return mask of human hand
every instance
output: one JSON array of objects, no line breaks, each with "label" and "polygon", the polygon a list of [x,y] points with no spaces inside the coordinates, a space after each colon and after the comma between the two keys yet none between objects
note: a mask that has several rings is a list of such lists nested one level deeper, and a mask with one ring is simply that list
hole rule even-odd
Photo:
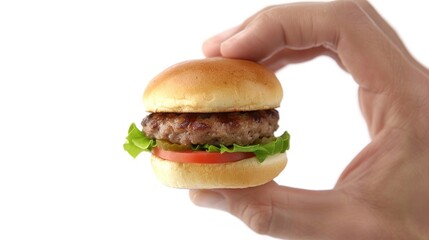
[{"label": "human hand", "polygon": [[207,57],[220,56],[255,60],[275,70],[288,64],[306,61],[320,55],[327,55],[335,59],[341,67],[351,74],[359,86],[359,100],[362,113],[366,121],[372,141],[356,156],[342,174],[333,190],[315,191],[280,186],[273,182],[254,188],[226,190],[190,190],[190,197],[196,205],[226,210],[244,221],[250,228],[259,233],[281,238],[306,239],[429,239],[429,135],[429,71],[414,60],[396,34],[367,1],[336,1],[327,3],[310,3],[278,5],[266,8],[246,20],[242,25],[215,36],[204,43],[203,51]]}]

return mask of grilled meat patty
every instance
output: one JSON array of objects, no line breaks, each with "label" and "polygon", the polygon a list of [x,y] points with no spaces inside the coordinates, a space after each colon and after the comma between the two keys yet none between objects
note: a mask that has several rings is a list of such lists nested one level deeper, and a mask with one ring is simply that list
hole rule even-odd
[{"label": "grilled meat patty", "polygon": [[209,144],[216,145],[223,144],[228,146],[233,144],[248,145],[258,143],[261,139],[273,137],[273,135],[278,126],[279,115],[277,111],[273,110],[266,110],[243,112],[213,113],[152,113],[142,120],[143,131],[148,137],[158,139],[169,141],[169,142],[183,145],[200,144]]}]

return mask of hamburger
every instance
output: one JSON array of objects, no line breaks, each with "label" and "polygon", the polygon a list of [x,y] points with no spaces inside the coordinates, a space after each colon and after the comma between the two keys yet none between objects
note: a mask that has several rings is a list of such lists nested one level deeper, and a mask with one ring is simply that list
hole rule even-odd
[{"label": "hamburger", "polygon": [[245,60],[221,58],[207,58],[182,62],[167,68],[148,83],[143,95],[143,102],[148,115],[142,120],[141,130],[134,123],[130,126],[124,149],[134,158],[145,150],[151,152],[151,163],[156,176],[164,184],[171,187],[194,189],[227,188],[245,188],[264,184],[274,179],[285,167],[287,162],[286,151],[289,147],[289,134],[285,132],[276,138],[273,133],[278,129],[279,113],[275,108],[279,107],[283,94],[281,85],[274,73],[258,63]]}]

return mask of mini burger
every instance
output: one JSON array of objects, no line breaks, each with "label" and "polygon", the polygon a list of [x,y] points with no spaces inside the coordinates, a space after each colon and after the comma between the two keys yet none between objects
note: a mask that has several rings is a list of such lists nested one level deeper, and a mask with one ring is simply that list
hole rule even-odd
[{"label": "mini burger", "polygon": [[279,113],[275,108],[279,107],[283,94],[281,86],[274,73],[258,63],[245,60],[218,58],[208,58],[183,62],[172,66],[158,75],[148,84],[143,96],[143,102],[146,109],[150,114],[143,119],[141,131],[134,123],[130,126],[124,149],[134,158],[143,151],[151,151],[151,164],[158,179],[164,184],[170,187],[196,189],[225,188],[245,188],[264,184],[274,179],[285,167],[287,162],[286,151],[289,147],[289,134],[285,132],[276,138],[273,133],[278,129]]}]

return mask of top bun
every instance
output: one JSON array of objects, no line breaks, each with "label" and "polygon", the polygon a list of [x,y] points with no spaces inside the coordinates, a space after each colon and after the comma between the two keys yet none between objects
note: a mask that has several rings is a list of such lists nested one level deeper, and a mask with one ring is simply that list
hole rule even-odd
[{"label": "top bun", "polygon": [[255,62],[244,60],[220,58],[206,58],[208,59],[193,60],[187,61],[174,65],[157,75],[148,85],[143,96],[143,102],[147,111],[152,112],[221,112],[248,111],[270,109],[279,107],[283,94],[280,83],[274,73],[265,67]]}]

